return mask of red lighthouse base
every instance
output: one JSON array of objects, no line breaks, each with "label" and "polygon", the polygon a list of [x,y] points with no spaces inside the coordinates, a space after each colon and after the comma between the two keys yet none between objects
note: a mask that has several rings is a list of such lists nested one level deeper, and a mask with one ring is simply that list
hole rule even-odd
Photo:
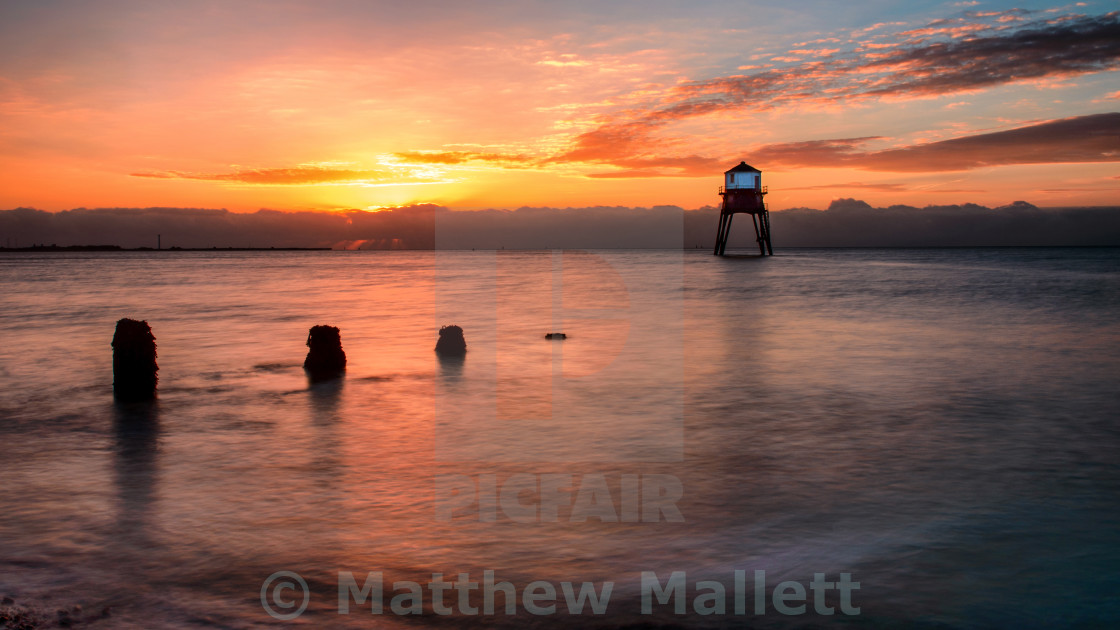
[{"label": "red lighthouse base", "polygon": [[721,188],[720,194],[723,199],[715,246],[713,254],[721,256],[725,254],[726,247],[729,236],[732,219],[735,214],[747,214],[751,217],[761,255],[773,255],[770,236],[770,225],[768,208],[763,200],[763,195],[767,193],[765,188],[755,189],[725,190]]}]

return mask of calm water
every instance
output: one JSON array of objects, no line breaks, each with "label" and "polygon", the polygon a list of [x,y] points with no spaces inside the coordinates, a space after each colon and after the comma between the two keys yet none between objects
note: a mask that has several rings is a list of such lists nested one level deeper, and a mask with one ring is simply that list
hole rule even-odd
[{"label": "calm water", "polygon": [[[787,250],[770,259],[717,259],[702,252],[403,252],[15,254],[0,256],[0,593],[54,618],[55,608],[81,605],[87,618],[108,605],[113,615],[88,627],[261,627],[277,624],[261,605],[261,583],[278,570],[296,571],[309,584],[309,607],[292,625],[304,627],[591,626],[765,627],[1104,628],[1120,624],[1120,250],[990,249],[986,250]],[[395,580],[430,584],[433,573],[479,581],[488,569],[522,593],[532,581],[614,584],[605,615],[570,618],[562,596],[554,615],[502,614],[469,616],[459,606],[451,618],[433,614],[429,590],[423,617],[398,616],[389,610]],[[118,318],[147,319],[159,341],[159,399],[149,406],[113,403],[110,340]],[[763,615],[754,615],[754,571],[765,570],[767,598],[778,583],[851,574],[858,615],[843,615],[835,588],[826,598],[833,616],[815,610],[811,591],[804,615],[782,615],[769,598]],[[339,325],[349,362],[344,380],[309,387],[301,366],[309,326]],[[384,575],[385,613],[371,616],[368,602],[338,615],[338,572]],[[674,615],[671,603],[640,612],[642,571],[666,583],[674,570],[687,573],[689,615]],[[433,351],[439,324],[463,325],[470,350],[464,362],[438,361]],[[697,581],[719,581],[728,591],[725,615],[692,613]],[[736,569],[747,575],[746,616],[731,614]],[[565,342],[545,341],[549,331],[566,331]]]}]

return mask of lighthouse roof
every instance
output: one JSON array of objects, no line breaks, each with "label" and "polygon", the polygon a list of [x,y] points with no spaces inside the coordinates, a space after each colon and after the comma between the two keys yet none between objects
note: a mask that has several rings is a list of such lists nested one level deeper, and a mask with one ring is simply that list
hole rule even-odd
[{"label": "lighthouse roof", "polygon": [[724,173],[743,172],[754,172],[761,173],[761,171],[741,161],[738,165],[732,168]]}]

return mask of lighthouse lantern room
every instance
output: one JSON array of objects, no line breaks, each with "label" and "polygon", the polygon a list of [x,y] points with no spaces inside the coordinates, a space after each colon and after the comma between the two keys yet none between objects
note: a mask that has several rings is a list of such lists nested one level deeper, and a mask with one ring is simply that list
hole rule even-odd
[{"label": "lighthouse lantern room", "polygon": [[772,255],[768,207],[763,199],[768,190],[761,183],[761,171],[741,161],[738,165],[725,172],[724,186],[721,187],[719,193],[722,198],[720,217],[714,254],[722,256],[725,252],[733,214],[744,213],[750,215],[756,232],[756,239],[761,255]]},{"label": "lighthouse lantern room", "polygon": [[760,181],[761,172],[748,165],[743,161],[739,165],[725,172],[725,189],[756,189]]}]

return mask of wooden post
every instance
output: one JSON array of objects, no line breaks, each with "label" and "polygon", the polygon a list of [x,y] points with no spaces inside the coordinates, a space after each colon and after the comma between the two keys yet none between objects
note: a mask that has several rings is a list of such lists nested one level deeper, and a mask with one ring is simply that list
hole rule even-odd
[{"label": "wooden post", "polygon": [[448,325],[440,328],[439,333],[439,337],[435,349],[438,355],[445,357],[461,357],[465,355],[467,349],[462,327],[455,325]]},{"label": "wooden post", "polygon": [[117,322],[111,345],[113,347],[114,395],[120,401],[137,401],[150,400],[155,397],[158,380],[158,370],[155,338],[147,322],[123,318]]},{"label": "wooden post", "polygon": [[309,350],[304,363],[304,369],[312,381],[321,381],[339,377],[345,372],[346,357],[341,345],[340,332],[337,327],[324,325],[317,325],[310,328],[306,344]]}]

